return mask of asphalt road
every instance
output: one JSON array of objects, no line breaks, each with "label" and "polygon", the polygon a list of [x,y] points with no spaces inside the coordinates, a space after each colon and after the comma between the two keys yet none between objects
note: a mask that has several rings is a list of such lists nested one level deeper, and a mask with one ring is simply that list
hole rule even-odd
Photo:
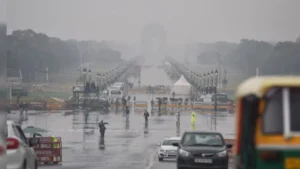
[{"label": "asphalt road", "polygon": [[[45,135],[61,136],[63,143],[63,161],[61,165],[45,166],[40,166],[40,168],[51,169],[95,169],[100,167],[107,169],[156,169],[175,168],[175,163],[171,161],[158,162],[157,155],[157,144],[167,137],[176,136],[176,116],[151,116],[149,120],[148,130],[144,125],[144,120],[142,114],[131,114],[128,122],[122,114],[111,113],[107,115],[100,115],[97,113],[91,113],[89,120],[90,123],[96,123],[95,119],[109,122],[105,137],[105,149],[100,149],[99,142],[99,136],[98,129],[91,130],[85,135],[82,129],[83,125],[78,123],[82,122],[82,116],[63,116],[61,111],[60,113],[45,113],[33,115],[29,114],[28,121],[23,122],[23,127],[31,125],[49,130]],[[224,114],[217,118],[217,129],[227,137],[232,137],[233,130],[232,125],[234,117],[232,115]],[[196,130],[210,130],[210,116],[203,114],[197,114]],[[185,130],[191,130],[190,119],[189,113],[182,113],[181,120],[181,133]],[[96,118],[99,115],[99,119]]]}]

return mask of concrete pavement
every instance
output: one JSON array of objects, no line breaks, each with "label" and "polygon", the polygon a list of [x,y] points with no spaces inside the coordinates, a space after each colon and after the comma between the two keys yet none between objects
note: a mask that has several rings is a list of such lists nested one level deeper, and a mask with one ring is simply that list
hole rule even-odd
[{"label": "concrete pavement", "polygon": [[[28,117],[28,121],[23,122],[23,127],[30,125],[32,125],[49,130],[48,136],[54,135],[62,137],[63,145],[63,161],[61,165],[45,166],[40,166],[40,168],[63,169],[94,169],[98,168],[113,169],[117,169],[121,168],[126,169],[152,169],[175,168],[175,163],[167,161],[165,162],[158,162],[157,157],[157,144],[167,137],[176,136],[176,116],[150,116],[148,128],[145,129],[143,115],[136,113],[130,115],[129,121],[126,121],[122,113],[112,113],[105,115],[100,115],[99,120],[103,120],[108,122],[105,140],[105,149],[99,149],[99,134],[98,129],[95,129],[93,133],[84,134],[80,124],[73,124],[74,116],[63,116],[62,113],[56,113],[54,114],[42,114]],[[217,129],[229,136],[228,133],[233,132],[231,126],[234,116],[224,114],[224,115],[217,118],[219,120]],[[209,130],[210,115],[199,114],[197,115],[196,128],[198,130]],[[186,114],[181,116],[181,133],[185,130],[191,130],[190,119],[189,115]],[[95,113],[91,118],[97,118]],[[149,132],[145,133],[145,130]]]}]

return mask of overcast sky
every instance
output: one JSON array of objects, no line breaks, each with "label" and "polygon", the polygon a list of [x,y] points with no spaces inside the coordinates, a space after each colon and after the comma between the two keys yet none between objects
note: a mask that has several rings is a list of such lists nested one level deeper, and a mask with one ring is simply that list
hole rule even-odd
[{"label": "overcast sky", "polygon": [[0,0],[0,23],[5,23],[6,22],[6,18],[7,10],[6,11],[7,7],[7,0]]},{"label": "overcast sky", "polygon": [[7,18],[9,32],[16,29],[32,29],[39,32],[43,32],[49,35],[65,39],[71,38],[81,40],[91,39],[100,41],[103,40],[111,40],[120,42],[135,43],[139,43],[141,31],[144,25],[155,22],[164,25],[167,32],[167,40],[169,44],[183,44],[198,41],[204,42],[223,41],[238,41],[242,38],[246,38],[270,41],[289,40],[294,40],[300,33],[299,11],[300,4],[300,0],[190,0],[9,0]]}]

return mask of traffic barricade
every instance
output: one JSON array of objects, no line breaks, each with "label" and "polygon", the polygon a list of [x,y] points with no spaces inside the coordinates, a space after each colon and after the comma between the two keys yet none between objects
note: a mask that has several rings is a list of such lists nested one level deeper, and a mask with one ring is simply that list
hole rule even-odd
[{"label": "traffic barricade", "polygon": [[34,138],[30,138],[29,140],[32,142],[34,142],[33,147],[35,151],[36,155],[38,159],[39,164],[57,164],[62,162],[62,144],[61,137],[55,137],[55,139],[52,138],[54,137],[38,137]]}]

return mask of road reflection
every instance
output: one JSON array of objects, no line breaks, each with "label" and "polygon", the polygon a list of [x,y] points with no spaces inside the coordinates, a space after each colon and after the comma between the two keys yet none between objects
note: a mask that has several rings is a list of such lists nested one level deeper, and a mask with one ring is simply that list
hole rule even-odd
[{"label": "road reflection", "polygon": [[145,122],[144,127],[144,135],[146,138],[149,132],[148,123],[148,122]]},{"label": "road reflection", "polygon": [[125,125],[125,129],[128,130],[130,129],[130,123],[129,118],[126,118]]},{"label": "road reflection", "polygon": [[99,149],[103,150],[104,148],[105,150],[105,142],[104,138],[100,137],[99,140]]}]

